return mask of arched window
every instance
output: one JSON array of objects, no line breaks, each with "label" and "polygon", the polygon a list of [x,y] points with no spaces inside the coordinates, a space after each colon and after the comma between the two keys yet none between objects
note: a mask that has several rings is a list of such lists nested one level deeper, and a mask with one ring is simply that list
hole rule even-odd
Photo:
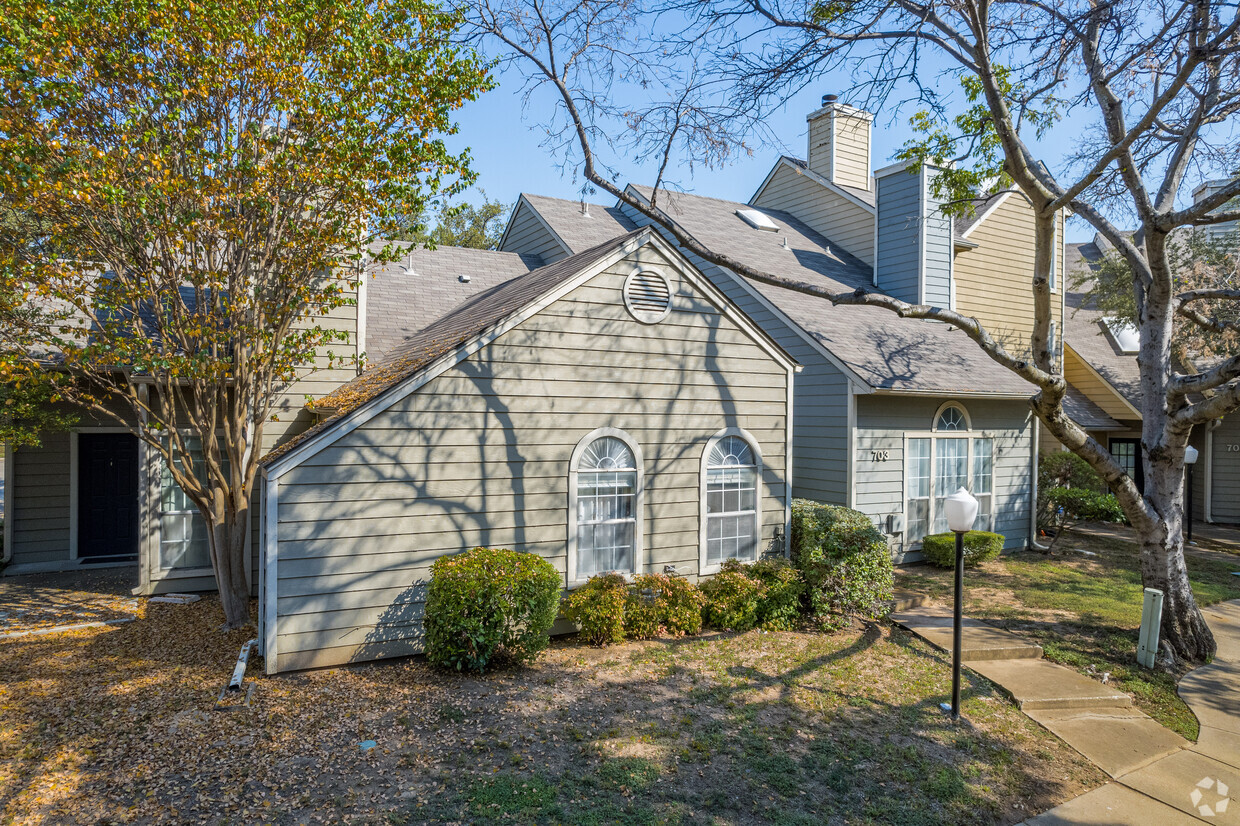
[{"label": "arched window", "polygon": [[926,535],[948,531],[942,501],[961,486],[967,489],[979,500],[979,512],[974,529],[993,530],[993,484],[994,440],[989,436],[972,433],[971,421],[965,408],[956,402],[947,402],[938,409],[932,423],[932,437],[911,437],[907,440],[906,503],[906,542],[917,543]]},{"label": "arched window", "polygon": [[626,433],[612,428],[602,428],[587,435],[577,446],[570,463],[569,553],[568,570],[570,582],[582,581],[596,574],[612,572],[635,573],[639,570],[642,545],[641,512],[642,500],[642,457],[637,445]]},{"label": "arched window", "polygon": [[752,437],[737,427],[717,433],[708,443],[703,454],[700,573],[710,573],[717,570],[728,558],[752,562],[757,558],[761,527],[759,481],[761,477],[761,456]]}]

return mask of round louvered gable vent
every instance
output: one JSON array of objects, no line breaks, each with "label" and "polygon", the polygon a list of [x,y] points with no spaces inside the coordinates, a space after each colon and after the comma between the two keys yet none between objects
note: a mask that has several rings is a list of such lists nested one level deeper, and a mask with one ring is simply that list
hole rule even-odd
[{"label": "round louvered gable vent", "polygon": [[624,285],[624,300],[629,312],[638,320],[644,323],[658,323],[670,313],[671,305],[671,287],[668,280],[658,273],[644,270],[635,272],[629,276]]}]

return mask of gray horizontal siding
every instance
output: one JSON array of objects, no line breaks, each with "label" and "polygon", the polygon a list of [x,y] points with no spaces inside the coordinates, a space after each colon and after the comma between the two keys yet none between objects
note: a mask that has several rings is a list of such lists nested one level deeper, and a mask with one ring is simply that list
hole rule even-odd
[{"label": "gray horizontal siding", "polygon": [[[951,219],[943,211],[943,199],[935,197],[928,179],[925,192],[924,237],[924,256],[925,302],[942,307],[950,307],[953,246]],[[926,169],[923,174],[928,177],[934,175],[934,170]]]},{"label": "gray horizontal siding", "polygon": [[866,263],[873,266],[874,228],[874,214],[781,161],[768,184],[752,201],[755,206],[788,212]]},{"label": "gray horizontal siding", "polygon": [[902,300],[914,303],[919,302],[922,175],[900,170],[876,179],[877,219],[877,248],[875,253],[877,262],[878,286],[886,292]]},{"label": "gray horizontal siding", "polygon": [[567,571],[569,461],[574,448],[587,433],[602,426],[624,429],[644,453],[644,553],[648,570],[661,571],[666,564],[695,576],[699,560],[700,462],[708,438],[725,427],[740,426],[753,434],[764,456],[762,537],[769,546],[785,521],[786,370],[664,263],[675,294],[672,316],[655,326],[638,324],[623,307],[620,290],[632,264],[620,263],[279,478],[277,664],[279,670],[416,652],[421,649],[420,613],[430,566],[437,558],[478,545],[508,547],[542,554],[563,574]]},{"label": "gray horizontal siding", "polygon": [[[947,398],[931,399],[870,395],[858,397],[855,463],[856,508],[881,523],[891,514],[905,514],[905,472],[904,439],[906,432],[931,431],[934,414]],[[1006,537],[1005,548],[1025,548],[1030,538],[1032,424],[1027,403],[1020,401],[959,400],[969,413],[974,437],[986,433],[994,438],[994,474],[993,478],[995,529]],[[900,555],[909,551],[901,537],[892,537],[893,551]],[[873,451],[887,451],[887,460],[878,462],[873,458]]]},{"label": "gray horizontal siding", "polygon": [[1212,479],[1211,501],[1212,519],[1219,522],[1240,523],[1240,412],[1235,412],[1224,418],[1213,434]]},{"label": "gray horizontal siding", "polygon": [[[847,408],[848,378],[815,347],[805,340],[792,322],[786,322],[730,275],[704,259],[682,250],[693,264],[802,366],[794,381],[793,496],[837,504],[846,504],[848,467],[847,432]],[[626,215],[636,224],[644,226],[651,223],[648,218],[628,207],[622,207]]]},{"label": "gray horizontal siding", "polygon": [[13,548],[11,563],[15,565],[69,561],[70,455],[70,435],[66,432],[44,433],[40,447],[17,447],[12,451],[13,467],[7,482],[6,499],[7,518],[13,520],[12,534]]}]

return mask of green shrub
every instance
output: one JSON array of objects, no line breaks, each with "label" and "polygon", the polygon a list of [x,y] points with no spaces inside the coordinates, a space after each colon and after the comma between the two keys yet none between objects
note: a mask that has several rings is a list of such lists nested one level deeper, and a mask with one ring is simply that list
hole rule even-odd
[{"label": "green shrub", "polygon": [[716,629],[743,632],[754,628],[759,620],[759,610],[765,586],[759,581],[748,576],[738,563],[730,566],[726,565],[721,571],[698,585],[704,599],[703,613],[705,624]]},{"label": "green shrub", "polygon": [[689,580],[664,574],[648,574],[636,577],[629,588],[625,612],[625,632],[628,637],[634,639],[652,638],[662,633],[676,636],[697,634],[701,631],[703,598],[700,592]]},{"label": "green shrub", "polygon": [[1055,487],[1046,492],[1047,499],[1051,506],[1058,511],[1058,523],[1084,521],[1124,522],[1126,518],[1123,509],[1114,495],[1080,488]]},{"label": "green shrub", "polygon": [[748,565],[743,565],[734,560],[727,560],[721,570],[737,570],[761,584],[758,606],[757,625],[768,631],[790,630],[796,626],[802,611],[802,599],[805,589],[800,572],[784,557],[766,557]]},{"label": "green shrub", "polygon": [[[964,536],[964,567],[973,568],[986,561],[996,558],[1001,553],[1005,540],[1004,536],[996,533],[981,531],[967,531]],[[923,537],[922,552],[927,561],[939,567],[955,568],[955,534],[950,532]]]},{"label": "green shrub", "polygon": [[1069,451],[1060,451],[1039,457],[1038,474],[1039,491],[1059,487],[1083,488],[1101,493],[1108,491],[1106,484],[1091,466],[1081,457]]},{"label": "green shrub", "polygon": [[841,627],[848,615],[876,618],[885,614],[893,589],[893,564],[887,542],[864,514],[851,509],[804,500],[793,500],[792,539],[793,564],[800,570],[805,585],[811,620],[828,629]]},{"label": "green shrub", "polygon": [[550,563],[534,554],[498,549],[476,548],[466,553],[438,559],[432,566],[425,613],[426,655],[431,662],[448,668],[482,672],[498,657],[519,663],[532,661],[548,645],[550,629],[557,614],[562,579]]},{"label": "green shrub", "polygon": [[625,636],[625,619],[629,583],[621,574],[607,574],[592,577],[580,588],[570,594],[565,601],[563,611],[565,616],[580,627],[581,639],[591,644],[600,645],[622,642]]}]

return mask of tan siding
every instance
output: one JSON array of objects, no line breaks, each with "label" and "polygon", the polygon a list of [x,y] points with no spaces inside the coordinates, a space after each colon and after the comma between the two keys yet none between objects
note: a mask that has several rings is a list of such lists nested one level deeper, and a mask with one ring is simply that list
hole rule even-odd
[{"label": "tan siding", "polygon": [[503,546],[540,553],[566,575],[569,460],[574,448],[589,431],[606,426],[625,430],[644,453],[644,553],[647,570],[660,571],[668,564],[693,577],[698,570],[700,461],[707,439],[724,427],[742,426],[756,437],[764,457],[762,535],[768,547],[784,523],[787,372],[669,267],[661,268],[674,284],[674,311],[663,323],[646,326],[628,317],[619,292],[632,264],[622,263],[596,278],[280,478],[278,669],[297,668],[420,651],[420,613],[430,564],[440,556],[478,545]]},{"label": "tan siding", "polygon": [[569,254],[533,210],[524,202],[520,202],[500,250],[538,256],[548,265],[565,257]]},{"label": "tan siding", "polygon": [[781,163],[769,183],[754,200],[755,206],[786,211],[866,263],[872,265],[874,260],[874,217],[873,213],[816,182],[789,165]]},{"label": "tan siding", "polygon": [[831,180],[835,183],[867,190],[870,188],[870,149],[869,144],[870,124],[867,119],[857,116],[849,116],[837,113],[834,128],[835,147],[834,176]]},{"label": "tan siding", "polygon": [[[953,260],[956,308],[961,312],[977,318],[1013,353],[1029,353],[1035,313],[1032,283],[1034,263],[1033,212],[1020,194],[1012,194],[968,236],[968,240],[981,245],[975,249],[957,252]],[[1056,254],[1056,291],[1052,293],[1052,316],[1062,334],[1063,255]],[[1061,215],[1059,222],[1059,239],[1063,231]]]},{"label": "tan siding", "polygon": [[1072,350],[1065,348],[1064,369],[1064,378],[1073,386],[1113,418],[1121,420],[1137,418],[1128,404],[1091,370]]},{"label": "tan siding", "polygon": [[810,170],[829,180],[832,174],[831,157],[832,127],[832,119],[828,112],[808,122],[808,145],[807,162]]}]

